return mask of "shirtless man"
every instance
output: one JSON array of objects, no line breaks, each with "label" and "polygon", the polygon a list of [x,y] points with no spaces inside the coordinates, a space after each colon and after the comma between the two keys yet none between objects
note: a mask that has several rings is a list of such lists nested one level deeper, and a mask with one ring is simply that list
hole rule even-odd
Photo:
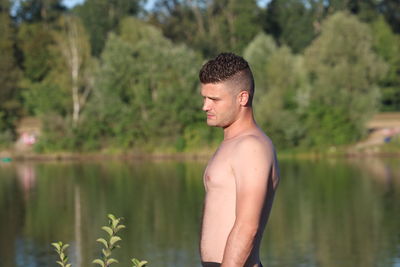
[{"label": "shirtless man", "polygon": [[224,139],[208,164],[204,174],[204,183],[206,192],[200,244],[201,259],[204,267],[262,267],[259,256],[259,251],[262,235],[267,222],[272,205],[275,191],[279,181],[279,174],[276,156],[272,142],[257,125],[253,117],[252,102],[254,91],[254,80],[248,63],[242,58],[231,53],[223,53],[205,64],[200,71],[199,77],[201,82],[201,94],[204,100],[203,109],[207,114],[207,125],[221,127],[224,131]]}]

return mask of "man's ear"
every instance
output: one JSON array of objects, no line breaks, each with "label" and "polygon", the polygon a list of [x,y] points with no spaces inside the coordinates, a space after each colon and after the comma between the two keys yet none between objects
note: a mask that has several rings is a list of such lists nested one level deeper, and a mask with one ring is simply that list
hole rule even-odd
[{"label": "man's ear", "polygon": [[238,96],[239,102],[240,105],[244,107],[245,105],[246,107],[249,100],[249,93],[246,91],[241,91]]}]

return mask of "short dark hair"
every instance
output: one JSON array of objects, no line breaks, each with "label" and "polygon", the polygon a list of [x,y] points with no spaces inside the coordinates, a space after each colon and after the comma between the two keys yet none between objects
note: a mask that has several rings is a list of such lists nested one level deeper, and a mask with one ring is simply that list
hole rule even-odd
[{"label": "short dark hair", "polygon": [[217,83],[221,82],[230,81],[234,82],[237,87],[242,91],[247,91],[249,94],[249,100],[247,106],[252,106],[252,101],[254,93],[254,79],[249,65],[247,61],[241,57],[232,53],[221,53],[215,58],[210,60],[203,65],[199,73],[199,78],[201,83],[205,84],[210,83]]}]

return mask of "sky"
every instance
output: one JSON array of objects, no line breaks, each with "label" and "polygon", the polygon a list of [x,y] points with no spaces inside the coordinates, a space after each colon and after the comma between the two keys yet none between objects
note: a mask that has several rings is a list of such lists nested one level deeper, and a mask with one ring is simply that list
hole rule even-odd
[{"label": "sky", "polygon": [[[64,5],[69,8],[70,8],[78,4],[80,4],[84,2],[84,0],[63,0]],[[259,5],[263,7],[264,7],[272,0],[258,0]],[[155,0],[149,0],[146,6],[149,8],[153,5],[154,1]]]},{"label": "sky", "polygon": [[[84,2],[84,0],[63,0],[63,4],[67,7],[69,8],[73,7],[78,4],[80,4]],[[150,8],[153,4],[155,0],[148,0],[146,6],[148,8]]]},{"label": "sky", "polygon": [[70,8],[78,4],[82,4],[80,3],[84,2],[84,0],[63,0],[63,4],[67,7]]}]

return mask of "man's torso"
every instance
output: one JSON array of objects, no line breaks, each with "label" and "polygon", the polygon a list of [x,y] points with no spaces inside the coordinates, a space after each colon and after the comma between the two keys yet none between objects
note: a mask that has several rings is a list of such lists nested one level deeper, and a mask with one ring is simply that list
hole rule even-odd
[{"label": "man's torso", "polygon": [[[230,161],[235,154],[235,147],[239,141],[247,137],[244,135],[233,139],[223,142],[210,160],[206,168],[203,179],[206,190],[206,195],[204,205],[204,209],[201,240],[200,246],[201,250],[201,257],[203,262],[215,262],[220,263],[222,260],[227,240],[235,221],[236,193],[236,188],[234,172]],[[266,144],[271,141],[260,131],[255,131],[254,134]],[[260,226],[259,232],[262,233],[264,227],[268,216],[264,216],[265,220]],[[256,248],[250,257],[258,257],[258,243]],[[274,166],[272,174],[277,177],[277,173]]]}]

